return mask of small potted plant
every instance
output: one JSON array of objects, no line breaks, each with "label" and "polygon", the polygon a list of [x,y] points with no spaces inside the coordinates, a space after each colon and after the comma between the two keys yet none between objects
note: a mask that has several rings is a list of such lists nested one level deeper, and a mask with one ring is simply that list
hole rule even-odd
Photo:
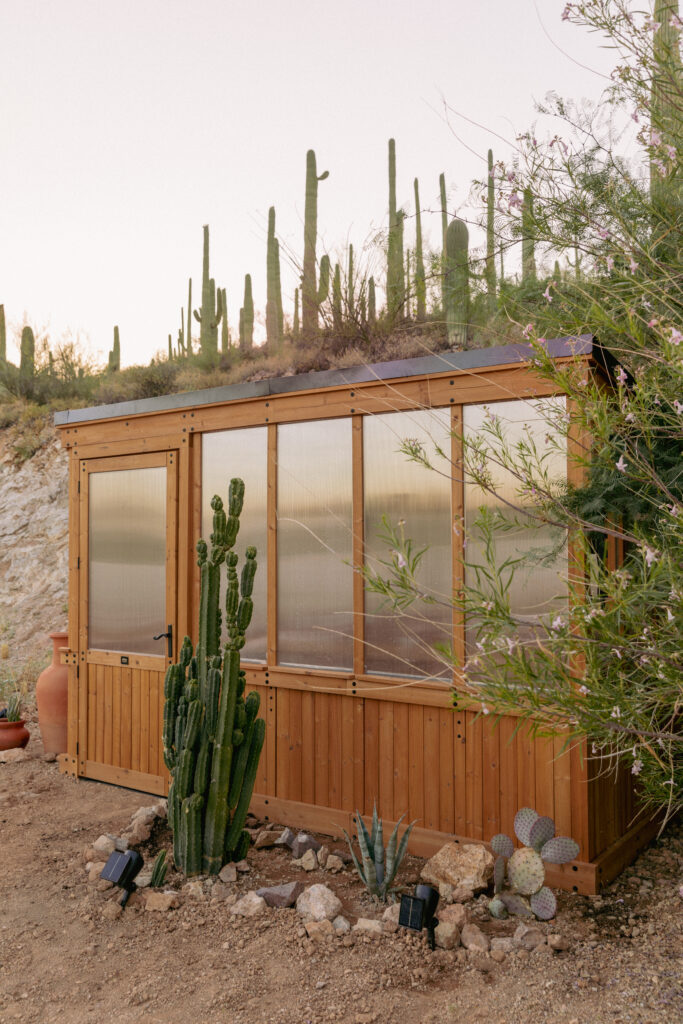
[{"label": "small potted plant", "polygon": [[18,747],[23,748],[29,743],[30,735],[21,716],[22,710],[21,694],[15,693],[8,698],[6,708],[0,712],[0,752]]}]

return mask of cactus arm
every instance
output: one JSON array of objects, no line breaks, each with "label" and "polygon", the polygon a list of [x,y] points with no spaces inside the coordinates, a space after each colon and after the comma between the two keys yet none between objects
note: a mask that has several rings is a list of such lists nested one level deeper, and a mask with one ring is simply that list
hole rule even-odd
[{"label": "cactus arm", "polygon": [[393,867],[390,878],[388,877],[386,885],[387,885],[387,890],[392,883],[405,855],[409,839],[410,834],[417,820],[416,819],[407,826],[399,843],[395,861]]},{"label": "cactus arm", "polygon": [[246,766],[239,800],[226,839],[227,848],[233,849],[236,844],[245,822],[253,792],[259,760],[265,737],[265,719],[257,719],[254,723]]}]

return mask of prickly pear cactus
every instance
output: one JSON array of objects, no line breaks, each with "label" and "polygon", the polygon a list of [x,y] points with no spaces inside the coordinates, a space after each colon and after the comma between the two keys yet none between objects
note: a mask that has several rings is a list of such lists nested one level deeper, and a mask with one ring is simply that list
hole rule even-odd
[{"label": "prickly pear cactus", "polygon": [[[244,827],[265,735],[265,720],[257,718],[260,699],[255,691],[244,697],[245,674],[240,668],[240,653],[253,612],[252,590],[256,568],[256,548],[247,547],[240,580],[237,573],[238,556],[233,550],[239,529],[244,493],[244,482],[236,478],[230,482],[227,514],[220,496],[214,496],[211,505],[214,512],[211,550],[203,539],[197,545],[200,574],[200,600],[198,642],[195,650],[189,637],[184,638],[177,664],[171,665],[166,673],[163,736],[165,761],[172,778],[168,800],[168,820],[173,833],[174,862],[185,875],[203,873],[216,874],[227,861],[244,859],[250,841]],[[220,569],[224,562],[228,570],[224,616],[228,639],[221,649]]]},{"label": "prickly pear cactus", "polygon": [[[514,818],[514,832],[523,846],[515,851],[511,837],[501,833],[494,836],[490,843],[492,852],[498,856],[494,866],[494,897],[489,904],[489,911],[494,918],[505,917],[508,912],[520,916],[535,916],[541,920],[549,920],[555,915],[557,907],[555,896],[545,884],[545,863],[563,864],[575,859],[579,853],[579,846],[572,838],[555,835],[555,825],[551,818],[539,815],[532,808],[521,808]],[[505,886],[506,860],[508,887]]]}]

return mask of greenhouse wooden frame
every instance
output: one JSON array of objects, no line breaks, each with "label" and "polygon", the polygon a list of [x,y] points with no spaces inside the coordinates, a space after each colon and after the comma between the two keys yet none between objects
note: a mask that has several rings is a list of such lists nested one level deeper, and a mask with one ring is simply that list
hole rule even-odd
[{"label": "greenhouse wooden frame", "polygon": [[[96,473],[144,467],[165,471],[165,521],[166,619],[173,628],[173,651],[186,633],[195,640],[199,582],[194,548],[202,530],[202,438],[209,432],[264,425],[267,432],[267,552],[260,554],[261,571],[267,572],[267,651],[264,663],[244,662],[248,689],[259,690],[267,731],[251,809],[260,817],[337,836],[354,829],[355,812],[371,813],[375,802],[386,826],[406,811],[407,820],[418,819],[409,844],[413,852],[427,857],[448,840],[486,843],[497,831],[511,832],[515,810],[526,805],[554,818],[559,832],[580,842],[580,859],[569,865],[548,868],[551,885],[594,894],[629,862],[656,831],[656,824],[637,813],[631,776],[607,774],[576,745],[564,751],[562,738],[535,738],[510,714],[495,726],[458,696],[456,674],[449,685],[369,674],[364,663],[364,581],[359,571],[353,577],[353,662],[345,671],[278,664],[277,641],[277,431],[283,424],[348,417],[352,423],[353,565],[363,564],[363,423],[371,414],[412,409],[449,409],[454,435],[460,431],[464,405],[548,396],[554,392],[534,369],[527,346],[513,345],[256,382],[56,414],[55,422],[69,458],[69,645],[63,659],[69,666],[68,752],[59,759],[63,772],[164,795],[168,785],[161,743],[164,671],[170,660],[160,652],[144,654],[88,647],[89,489]],[[578,360],[607,377],[608,358],[590,336],[547,342],[551,355],[559,361]],[[463,485],[454,477],[450,483],[452,515],[463,513]],[[452,549],[453,591],[461,586],[461,553],[454,538]],[[464,625],[453,615],[454,650],[464,657]],[[458,464],[458,442],[452,438],[451,458]]]}]

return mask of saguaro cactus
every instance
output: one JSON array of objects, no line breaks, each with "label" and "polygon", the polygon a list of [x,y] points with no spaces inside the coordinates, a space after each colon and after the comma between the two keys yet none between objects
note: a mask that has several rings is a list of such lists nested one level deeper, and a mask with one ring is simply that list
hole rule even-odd
[{"label": "saguaro cactus", "polygon": [[341,332],[342,322],[342,298],[341,269],[338,262],[335,265],[332,287],[332,314],[333,328],[336,333]]},{"label": "saguaro cactus", "polygon": [[35,340],[32,328],[27,325],[23,327],[20,344],[20,377],[24,382],[32,379],[35,373]]},{"label": "saguaro cactus", "polygon": [[296,340],[300,337],[299,302],[299,289],[296,287],[294,295],[294,308],[292,332],[292,337]]},{"label": "saguaro cactus", "polygon": [[396,161],[395,140],[390,138],[388,148],[389,180],[389,228],[387,262],[387,312],[390,319],[394,318],[402,311],[405,295],[403,264],[403,211],[397,209],[396,192]]},{"label": "saguaro cactus", "polygon": [[217,298],[215,280],[210,277],[209,266],[209,225],[204,225],[203,230],[203,256],[201,312],[195,310],[194,315],[200,326],[200,350],[203,355],[208,356],[215,355],[218,350],[218,326],[221,320],[222,312],[222,305],[220,291]]},{"label": "saguaro cactus", "polygon": [[445,320],[446,316],[447,299],[446,276],[447,252],[447,241],[448,219],[447,202],[445,178],[445,174],[443,172],[439,178],[440,202],[442,227],[442,308]]},{"label": "saguaro cactus", "polygon": [[251,275],[245,274],[244,304],[240,311],[239,327],[240,347],[242,351],[248,351],[252,349],[253,345],[254,310]]},{"label": "saguaro cactus", "polygon": [[279,243],[275,235],[275,208],[270,206],[268,219],[267,254],[267,289],[266,312],[266,331],[268,344],[274,349],[278,348],[282,338],[283,322],[280,270]]},{"label": "saguaro cactus", "polygon": [[522,211],[522,283],[530,283],[536,281],[535,247],[534,242],[534,228],[533,197],[530,189],[526,188],[524,192]]},{"label": "saguaro cactus", "polygon": [[414,277],[415,281],[416,315],[418,321],[424,321],[426,317],[426,283],[423,252],[423,247],[420,200],[418,179],[414,178],[414,191],[416,218],[415,268]]},{"label": "saguaro cactus", "polygon": [[494,223],[495,189],[493,159],[492,149],[488,149],[487,158],[488,171],[487,186],[487,216],[486,239],[486,256],[485,273],[489,311],[492,315],[497,309],[496,291],[496,274],[494,244],[495,246]]},{"label": "saguaro cactus", "polygon": [[329,286],[329,258],[323,255],[320,265],[320,280],[316,284],[316,253],[318,206],[318,182],[326,179],[330,175],[327,170],[318,176],[315,153],[312,149],[307,152],[306,165],[305,212],[304,227],[304,250],[302,284],[302,332],[306,340],[314,337],[317,331],[320,305],[327,298]]},{"label": "saguaro cactus", "polygon": [[368,326],[371,328],[375,326],[376,322],[376,294],[374,277],[370,276],[368,283]]},{"label": "saguaro cactus", "polygon": [[221,351],[224,356],[230,350],[230,335],[227,308],[227,293],[224,287],[220,292],[222,304],[221,335]]},{"label": "saguaro cactus", "polygon": [[449,344],[465,348],[467,341],[467,327],[469,316],[469,276],[468,253],[468,229],[464,222],[455,217],[448,226],[446,245],[446,264],[445,273],[446,295],[446,320]]},{"label": "saguaro cactus", "polygon": [[119,327],[114,325],[114,332],[113,347],[108,356],[108,370],[114,372],[120,370],[120,342]]},{"label": "saguaro cactus", "polygon": [[353,245],[349,243],[347,279],[347,292],[346,297],[347,317],[352,323],[355,319],[354,273],[354,254]]},{"label": "saguaro cactus", "polygon": [[[240,653],[253,611],[252,591],[256,567],[256,548],[247,547],[240,581],[237,575],[238,556],[233,550],[239,529],[245,483],[236,477],[230,482],[227,515],[220,497],[215,495],[211,503],[214,513],[210,552],[204,539],[197,546],[200,581],[199,635],[195,651],[189,636],[184,639],[178,663],[170,666],[166,676],[163,736],[165,761],[172,776],[168,802],[168,818],[173,833],[175,866],[189,876],[202,872],[216,874],[227,861],[243,859],[250,841],[244,826],[265,734],[265,721],[256,718],[261,700],[255,691],[243,698],[245,674],[240,668]],[[220,574],[223,562],[227,567],[225,610],[227,641],[221,650]]]}]

